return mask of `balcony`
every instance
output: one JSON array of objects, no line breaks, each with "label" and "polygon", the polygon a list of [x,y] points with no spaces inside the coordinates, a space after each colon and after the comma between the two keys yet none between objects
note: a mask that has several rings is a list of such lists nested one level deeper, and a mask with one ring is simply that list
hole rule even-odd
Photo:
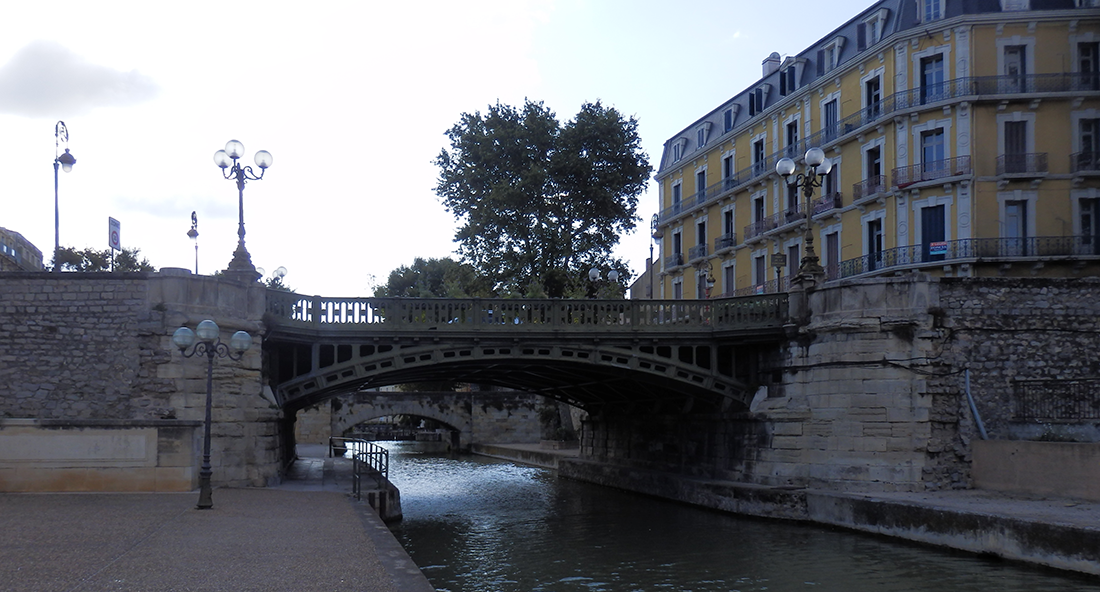
[{"label": "balcony", "polygon": [[772,216],[758,221],[746,226],[744,231],[745,241],[748,242],[762,235],[766,232],[776,228],[776,217]]},{"label": "balcony", "polygon": [[889,249],[840,262],[836,272],[827,274],[827,280],[846,278],[901,266],[942,265],[946,262],[962,260],[990,260],[995,261],[1009,259],[1062,258],[1073,259],[1085,256],[1100,256],[1100,236],[1076,236],[987,238],[964,239],[942,242],[942,249],[932,253],[929,245],[911,245]]},{"label": "balcony", "polygon": [[1070,159],[1070,169],[1073,174],[1078,176],[1093,175],[1100,174],[1100,153],[1096,152],[1086,151],[1071,154]]},{"label": "balcony", "polygon": [[688,255],[689,261],[694,261],[705,258],[708,254],[707,243],[701,243],[689,248]]},{"label": "balcony", "polygon": [[736,238],[735,233],[731,232],[716,237],[714,248],[715,252],[732,247],[736,245]]},{"label": "balcony", "polygon": [[812,209],[812,214],[814,217],[842,207],[842,194],[839,192],[834,192],[823,196],[813,201],[811,205]]},{"label": "balcony", "polygon": [[666,269],[678,267],[684,265],[683,253],[676,253],[666,257],[664,261],[664,266]]},{"label": "balcony", "polygon": [[773,293],[784,292],[789,291],[791,278],[790,276],[783,276],[776,279],[769,280],[755,285],[739,289],[730,294],[723,294],[722,297],[731,296],[746,296]]},{"label": "balcony", "polygon": [[954,158],[932,161],[910,166],[892,169],[893,185],[899,189],[903,189],[917,183],[940,180],[972,174],[970,156],[960,156]]},{"label": "balcony", "polygon": [[853,185],[853,204],[857,205],[871,201],[885,196],[888,191],[885,175],[875,175]]},{"label": "balcony", "polygon": [[1046,177],[1048,173],[1047,153],[1021,153],[1017,154],[1004,154],[997,157],[996,162],[996,174],[1000,181],[1005,182],[1011,179],[1034,179]]}]

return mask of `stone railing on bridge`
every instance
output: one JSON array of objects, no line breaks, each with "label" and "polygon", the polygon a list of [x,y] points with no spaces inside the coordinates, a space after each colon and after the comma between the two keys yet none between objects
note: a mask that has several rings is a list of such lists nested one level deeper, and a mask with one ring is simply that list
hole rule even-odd
[{"label": "stone railing on bridge", "polygon": [[528,333],[548,331],[583,332],[604,331],[615,333],[633,330],[651,332],[755,332],[781,329],[788,316],[787,294],[771,294],[716,300],[592,300],[566,299],[506,299],[480,298],[470,299],[339,297],[306,296],[279,290],[267,290],[266,321],[269,326],[358,331],[369,328],[390,331],[420,332],[428,330],[446,332],[486,331]]}]

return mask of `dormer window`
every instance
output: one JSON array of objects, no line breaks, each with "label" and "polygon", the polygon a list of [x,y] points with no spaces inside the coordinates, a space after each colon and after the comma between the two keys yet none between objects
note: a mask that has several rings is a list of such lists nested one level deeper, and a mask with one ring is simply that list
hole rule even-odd
[{"label": "dormer window", "polygon": [[749,92],[749,115],[754,116],[762,112],[766,103],[767,94],[770,89],[770,84],[762,84]]},{"label": "dormer window", "polygon": [[840,56],[845,40],[844,36],[838,36],[817,51],[817,73],[819,76],[836,68],[840,61]]},{"label": "dormer window", "polygon": [[920,0],[920,5],[918,15],[922,23],[926,23],[942,19],[944,11],[943,6],[944,0]]},{"label": "dormer window", "polygon": [[885,23],[890,9],[885,8],[881,8],[865,18],[859,25],[857,31],[857,49],[861,51],[876,44],[883,38],[885,29]]},{"label": "dormer window", "polygon": [[802,74],[806,61],[804,58],[788,58],[781,67],[779,84],[781,96],[786,96],[796,91],[799,86],[798,82],[802,79]]},{"label": "dormer window", "polygon": [[696,131],[697,141],[697,150],[702,149],[707,144],[711,122],[707,122],[698,127]]},{"label": "dormer window", "polygon": [[735,104],[723,111],[723,133],[727,133],[733,130],[735,120],[740,108],[740,105]]},{"label": "dormer window", "polygon": [[686,138],[680,138],[673,142],[672,147],[672,158],[673,162],[680,161],[684,154],[684,150],[687,141]]}]

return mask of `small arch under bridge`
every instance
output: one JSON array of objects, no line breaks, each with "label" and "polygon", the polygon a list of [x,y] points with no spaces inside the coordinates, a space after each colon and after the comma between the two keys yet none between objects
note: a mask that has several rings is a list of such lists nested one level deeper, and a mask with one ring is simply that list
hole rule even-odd
[{"label": "small arch under bridge", "polygon": [[425,299],[406,298],[332,298],[269,290],[266,299],[265,371],[281,406],[294,411],[342,393],[401,383],[443,381],[485,384],[536,393],[594,412],[613,406],[650,405],[654,410],[713,411],[746,408],[762,357],[782,342],[789,306],[786,293],[711,300]]}]

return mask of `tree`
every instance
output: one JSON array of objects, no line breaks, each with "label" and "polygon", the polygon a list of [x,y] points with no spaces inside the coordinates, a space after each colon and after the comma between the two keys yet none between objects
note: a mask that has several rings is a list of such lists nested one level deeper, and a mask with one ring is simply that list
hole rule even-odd
[{"label": "tree", "polygon": [[[112,271],[112,249],[107,249],[100,251],[90,248],[78,250],[72,247],[61,247],[55,256],[54,267],[63,271],[92,272],[103,272]],[[113,271],[122,272],[151,272],[157,269],[144,258],[139,256],[140,248],[123,248],[114,259]]]},{"label": "tree", "polygon": [[437,297],[460,298],[493,296],[490,282],[478,275],[472,266],[457,262],[450,258],[432,259],[416,258],[411,266],[401,266],[390,273],[386,284],[375,288],[375,297]]},{"label": "tree", "polygon": [[584,103],[575,118],[561,125],[554,114],[540,102],[527,101],[521,110],[500,103],[490,106],[487,113],[462,114],[460,121],[447,132],[451,145],[433,161],[441,169],[436,191],[446,207],[462,224],[455,236],[460,256],[502,292],[532,295],[535,290],[556,298],[575,291],[590,267],[617,268],[626,280],[625,266],[610,257],[620,235],[635,228],[638,196],[644,191],[652,169],[639,143],[637,121],[599,103]]}]

